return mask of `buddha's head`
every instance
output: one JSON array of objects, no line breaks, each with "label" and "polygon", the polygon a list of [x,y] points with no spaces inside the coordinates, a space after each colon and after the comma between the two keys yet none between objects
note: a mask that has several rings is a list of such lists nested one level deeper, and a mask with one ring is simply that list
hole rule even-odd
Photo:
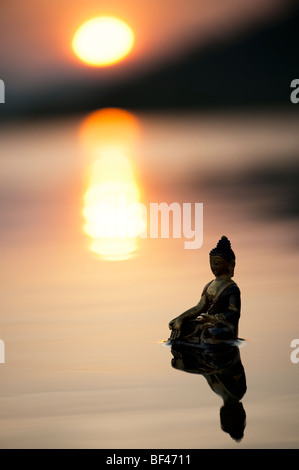
[{"label": "buddha's head", "polygon": [[228,240],[226,236],[222,236],[218,243],[216,247],[210,251],[210,263],[211,269],[213,273],[216,277],[223,276],[227,276],[234,277],[235,259],[235,255],[231,247],[230,241]]}]

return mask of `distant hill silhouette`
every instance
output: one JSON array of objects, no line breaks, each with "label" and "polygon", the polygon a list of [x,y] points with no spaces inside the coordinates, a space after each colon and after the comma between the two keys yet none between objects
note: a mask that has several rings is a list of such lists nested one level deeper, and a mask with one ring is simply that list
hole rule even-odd
[{"label": "distant hill silhouette", "polygon": [[282,105],[290,103],[290,83],[293,78],[299,78],[299,63],[296,50],[299,43],[299,17],[297,8],[296,14],[291,17],[272,25],[261,31],[253,32],[234,41],[229,41],[192,52],[179,61],[146,77],[143,80],[132,82],[115,90],[106,98],[107,104],[122,106],[154,108],[154,107],[171,108],[225,107]]},{"label": "distant hill silhouette", "polygon": [[107,88],[97,84],[66,84],[48,91],[26,105],[26,113],[39,114],[65,113],[90,110],[101,107],[112,106],[133,109],[185,109],[222,108],[280,106],[290,106],[290,84],[293,78],[299,78],[298,46],[299,42],[299,10],[297,6],[293,11],[266,25],[220,43],[198,48],[169,64],[149,73],[141,78],[132,79],[120,85]]}]

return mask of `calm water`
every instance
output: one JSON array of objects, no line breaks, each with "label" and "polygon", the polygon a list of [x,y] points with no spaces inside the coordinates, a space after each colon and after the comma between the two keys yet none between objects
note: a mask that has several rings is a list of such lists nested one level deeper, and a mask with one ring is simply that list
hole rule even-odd
[{"label": "calm water", "polygon": [[[225,175],[235,181],[235,173],[262,163],[270,168],[283,156],[291,162],[299,147],[297,134],[298,120],[293,116],[160,116],[140,115],[139,149],[134,155],[143,201],[204,202],[204,242],[200,250],[185,250],[182,239],[140,239],[134,257],[120,261],[102,260],[88,250],[89,237],[83,231],[83,195],[86,188],[85,169],[90,164],[83,155],[77,140],[80,119],[2,128],[1,133],[1,224],[2,306],[0,338],[5,342],[6,363],[0,364],[1,386],[0,448],[299,448],[299,365],[291,362],[291,341],[299,336],[298,305],[298,221],[290,211],[287,217],[275,212],[288,188],[259,191],[249,183],[243,193],[242,185],[216,185],[206,180],[204,175]],[[168,321],[199,301],[203,286],[212,278],[207,255],[224,233],[229,237],[237,257],[235,280],[240,287],[242,298],[240,336],[245,339],[238,352],[229,352],[226,365],[223,357],[174,353],[161,342],[168,337]],[[243,439],[237,442],[221,428],[220,412],[224,396],[240,393],[241,406],[236,412],[246,423]],[[248,389],[244,395],[244,379]]]}]

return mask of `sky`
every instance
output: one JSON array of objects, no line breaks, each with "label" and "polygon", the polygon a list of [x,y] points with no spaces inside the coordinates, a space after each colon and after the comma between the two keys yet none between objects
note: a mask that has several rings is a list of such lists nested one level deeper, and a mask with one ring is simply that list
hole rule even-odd
[{"label": "sky", "polygon": [[[204,45],[213,41],[221,41],[224,37],[241,34],[249,29],[257,28],[287,12],[292,0],[217,0],[212,2],[208,0],[133,0],[75,0],[71,2],[66,0],[1,0],[0,13],[0,76],[11,88],[22,89],[46,86],[50,84],[85,79],[97,75],[101,81],[120,80],[124,77],[142,73],[167,61],[200,44]],[[131,54],[122,62],[115,66],[99,70],[83,65],[75,56],[71,48],[71,42],[76,29],[86,20],[99,15],[113,15],[127,22],[135,32],[135,43]]]}]

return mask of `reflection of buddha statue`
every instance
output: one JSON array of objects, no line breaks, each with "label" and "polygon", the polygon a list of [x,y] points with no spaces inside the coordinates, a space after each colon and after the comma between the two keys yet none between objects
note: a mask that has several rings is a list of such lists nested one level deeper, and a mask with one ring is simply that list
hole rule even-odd
[{"label": "reflection of buddha statue", "polygon": [[216,346],[209,346],[209,348],[200,348],[192,346],[174,343],[171,351],[173,355],[172,366],[177,369],[192,373],[200,374],[204,376],[208,383],[211,389],[223,399],[223,405],[220,410],[220,420],[222,430],[230,434],[231,437],[238,442],[243,438],[244,431],[246,424],[246,414],[242,404],[240,401],[246,392],[247,389],[245,372],[240,358],[239,347],[230,345]]},{"label": "reflection of buddha statue", "polygon": [[223,236],[214,249],[210,253],[210,265],[215,278],[204,287],[199,303],[174,319],[169,323],[169,327],[172,331],[169,340],[173,341],[177,340],[194,344],[207,343],[216,343],[226,340],[236,339],[238,336],[238,325],[240,314],[240,291],[236,283],[231,279],[234,275],[235,259],[235,255],[231,248],[231,244],[227,237]]}]

